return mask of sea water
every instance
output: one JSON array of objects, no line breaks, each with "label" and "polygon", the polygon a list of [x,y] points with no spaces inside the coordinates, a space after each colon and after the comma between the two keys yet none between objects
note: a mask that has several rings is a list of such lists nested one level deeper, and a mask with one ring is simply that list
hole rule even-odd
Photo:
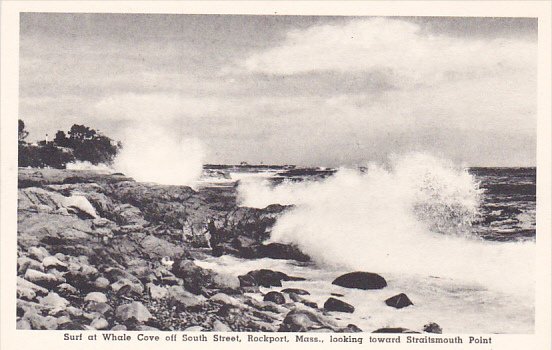
[{"label": "sea water", "polygon": [[[304,288],[312,294],[306,298],[321,305],[334,293],[343,294],[342,300],[356,307],[353,314],[333,313],[345,325],[352,322],[367,332],[383,327],[404,327],[419,331],[427,322],[436,322],[447,332],[472,333],[532,333],[534,325],[534,275],[536,170],[532,168],[467,168],[424,154],[410,154],[391,158],[386,164],[367,164],[361,168],[342,168],[334,170],[280,171],[268,176],[266,170],[258,176],[242,176],[238,189],[241,205],[262,208],[270,204],[293,204],[294,208],[278,219],[271,233],[271,241],[295,244],[314,259],[311,264],[299,264],[292,261],[266,259],[244,260],[226,256],[205,261],[206,267],[238,274],[261,268],[269,268],[308,279],[301,282],[284,282],[284,287]],[[334,278],[343,273],[358,270],[379,273],[388,281],[388,288],[368,291],[342,288],[331,284]],[[385,305],[384,300],[399,293],[406,293],[415,305],[398,310]]]}]

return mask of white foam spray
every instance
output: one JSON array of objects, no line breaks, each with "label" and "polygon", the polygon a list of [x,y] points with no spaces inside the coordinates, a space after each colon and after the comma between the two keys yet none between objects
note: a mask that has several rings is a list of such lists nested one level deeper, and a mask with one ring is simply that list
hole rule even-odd
[{"label": "white foam spray", "polygon": [[115,160],[113,166],[116,170],[122,172],[138,181],[145,182],[153,182],[166,185],[192,185],[202,174],[204,151],[199,139],[177,137],[154,126],[148,125],[127,130],[123,139],[123,148]]},{"label": "white foam spray", "polygon": [[285,183],[271,188],[267,182],[243,182],[239,188],[242,205],[260,207],[275,203],[294,204],[295,208],[282,216],[273,228],[271,240],[286,243],[295,243],[320,264],[383,273],[445,277],[455,282],[475,284],[479,287],[531,294],[533,289],[534,243],[503,243],[483,241],[472,236],[470,224],[477,216],[481,192],[475,180],[466,170],[455,167],[452,163],[426,154],[416,153],[391,158],[387,166],[369,164],[366,173],[342,168],[333,176],[319,182]]}]

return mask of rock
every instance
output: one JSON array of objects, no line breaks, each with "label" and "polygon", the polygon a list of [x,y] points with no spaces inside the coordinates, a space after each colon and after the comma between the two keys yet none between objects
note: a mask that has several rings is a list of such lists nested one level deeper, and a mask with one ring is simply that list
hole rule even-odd
[{"label": "rock", "polygon": [[128,328],[124,325],[118,324],[120,325],[116,325],[110,329],[113,331],[126,331],[127,329]]},{"label": "rock", "polygon": [[413,304],[406,294],[402,293],[399,294],[384,300],[387,305],[398,309],[413,305]]},{"label": "rock", "polygon": [[101,330],[106,329],[109,327],[108,321],[104,318],[97,318],[93,320],[90,325],[91,327],[97,330]]},{"label": "rock", "polygon": [[58,329],[63,330],[86,330],[87,328],[83,325],[80,323],[75,321],[71,321],[71,322],[64,323],[60,325]]},{"label": "rock", "polygon": [[187,291],[180,286],[172,286],[168,288],[168,297],[170,306],[175,306],[178,310],[182,310],[193,309],[199,307],[203,304],[203,298],[199,296],[193,294]]},{"label": "rock", "polygon": [[40,262],[36,260],[26,257],[21,257],[17,259],[18,271],[18,275],[23,275],[26,271],[27,269],[31,269],[39,271],[44,272],[44,268]]},{"label": "rock", "polygon": [[64,279],[54,275],[50,273],[44,273],[36,270],[28,269],[25,273],[24,278],[29,281],[34,283],[42,287],[51,288],[61,283],[65,282]]},{"label": "rock", "polygon": [[87,218],[97,218],[98,216],[94,207],[90,203],[87,198],[81,195],[75,195],[68,197],[63,197],[61,202],[62,206],[80,216]]},{"label": "rock", "polygon": [[209,298],[209,300],[226,305],[236,306],[240,305],[240,302],[236,299],[226,294],[222,293],[217,293]]},{"label": "rock", "polygon": [[377,274],[368,272],[352,272],[340,276],[333,281],[332,284],[348,288],[354,288],[366,290],[375,289],[381,289],[387,286],[387,284],[384,278]]},{"label": "rock", "polygon": [[136,282],[135,281],[124,278],[123,278],[112,284],[111,285],[111,289],[115,292],[120,294],[124,291],[126,292],[124,293],[130,292],[137,295],[142,295],[144,291],[144,287],[140,281]]},{"label": "rock", "polygon": [[159,331],[159,329],[151,326],[145,325],[137,325],[134,330],[137,331]]},{"label": "rock", "polygon": [[137,322],[142,323],[152,319],[152,316],[148,309],[140,302],[135,301],[129,304],[124,304],[117,307],[115,315],[120,320],[124,322],[128,320],[135,319]]},{"label": "rock", "polygon": [[285,302],[285,298],[283,294],[275,291],[271,291],[264,296],[263,300],[265,301],[269,301],[273,302],[277,304],[284,304]]},{"label": "rock", "polygon": [[28,320],[31,325],[32,329],[39,330],[56,330],[58,327],[57,319],[55,317],[51,316],[44,317],[38,314],[31,314],[29,315],[28,316]]},{"label": "rock", "polygon": [[98,277],[95,281],[93,286],[100,290],[104,290],[108,288],[110,284],[109,280],[106,278],[102,277]]},{"label": "rock", "polygon": [[76,288],[71,285],[67,283],[63,283],[58,285],[55,289],[57,293],[64,297],[73,297],[77,296],[78,292]]},{"label": "rock", "polygon": [[355,309],[353,306],[347,303],[332,297],[330,297],[324,304],[324,308],[329,311],[335,311],[349,313],[353,313]]},{"label": "rock", "polygon": [[39,286],[20,277],[17,277],[17,297],[31,301],[35,299],[37,295],[48,295],[48,290]]},{"label": "rock", "polygon": [[26,319],[21,319],[17,321],[16,325],[16,329],[21,330],[31,330],[32,328],[31,323]]},{"label": "rock", "polygon": [[60,260],[54,256],[46,256],[42,261],[42,265],[47,269],[51,268],[62,269],[66,269],[68,265]]},{"label": "rock", "polygon": [[66,315],[63,315],[57,318],[58,328],[62,325],[66,323],[71,322],[71,321],[70,317]]},{"label": "rock", "polygon": [[187,332],[199,332],[204,330],[203,327],[199,326],[191,326],[186,328],[182,331]]},{"label": "rock", "polygon": [[167,297],[168,295],[168,291],[166,287],[158,286],[150,282],[146,286],[148,293],[153,300],[161,300]]},{"label": "rock", "polygon": [[103,302],[90,302],[86,307],[87,311],[99,314],[104,315],[107,313],[112,311],[112,307],[108,304]]},{"label": "rock", "polygon": [[107,299],[108,300],[105,294],[100,292],[89,292],[84,299],[87,302],[103,303],[107,303]]},{"label": "rock", "polygon": [[442,334],[442,329],[437,323],[431,322],[425,325],[424,324],[423,330],[424,332],[429,333]]},{"label": "rock", "polygon": [[274,259],[283,259],[294,260],[302,262],[306,262],[310,261],[310,257],[303,253],[296,247],[292,245],[285,244],[279,243],[271,243],[266,245],[262,245],[259,247],[259,251],[262,256]]},{"label": "rock", "polygon": [[269,288],[273,286],[282,287],[282,281],[296,281],[305,280],[302,278],[289,276],[282,272],[265,269],[261,269],[259,270],[254,270],[247,273],[246,275],[238,276],[238,278],[242,287],[255,286],[261,286]]},{"label": "rock", "polygon": [[302,289],[292,288],[286,288],[280,291],[283,293],[287,293],[288,294],[293,293],[299,295],[309,295],[311,294],[307,291]]},{"label": "rock", "polygon": [[50,314],[54,314],[60,311],[64,311],[69,304],[67,300],[61,297],[57,293],[51,292],[45,297],[40,298],[39,303],[42,306],[46,309],[49,310]]},{"label": "rock", "polygon": [[279,329],[280,332],[306,332],[315,330],[319,330],[323,329],[328,331],[332,331],[336,330],[336,326],[325,319],[320,315],[318,315],[308,310],[294,309],[287,314],[284,319]]},{"label": "rock", "polygon": [[217,273],[211,270],[202,268],[190,260],[181,260],[173,264],[172,271],[176,277],[181,278],[184,282],[184,287],[189,291],[195,294],[202,294],[205,288],[227,290],[239,288],[239,280],[233,276]]},{"label": "rock", "polygon": [[213,328],[212,330],[216,332],[232,332],[232,329],[227,325],[223,323],[219,320],[215,320],[213,323]]},{"label": "rock", "polygon": [[342,330],[345,333],[355,333],[364,332],[359,327],[353,324],[348,324],[346,328]]},{"label": "rock", "polygon": [[182,255],[184,251],[182,247],[179,247],[171,243],[160,238],[156,237],[152,235],[147,235],[140,243],[140,244],[144,252],[153,258],[154,257],[159,258],[167,256],[173,258]]},{"label": "rock", "polygon": [[72,306],[70,306],[66,308],[66,311],[73,317],[80,317],[82,316],[84,312],[82,310]]},{"label": "rock", "polygon": [[42,262],[42,261],[45,257],[50,256],[50,253],[43,247],[30,247],[28,250],[29,255],[40,262]]},{"label": "rock", "polygon": [[405,328],[399,327],[387,327],[385,328],[381,328],[374,331],[371,333],[418,333],[420,332],[413,331]]}]

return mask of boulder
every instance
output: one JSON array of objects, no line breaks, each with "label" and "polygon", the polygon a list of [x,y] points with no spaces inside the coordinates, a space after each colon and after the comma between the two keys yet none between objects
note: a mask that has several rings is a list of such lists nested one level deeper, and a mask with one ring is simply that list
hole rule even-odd
[{"label": "boulder", "polygon": [[402,293],[398,294],[385,300],[386,305],[393,307],[398,309],[413,305],[413,304],[406,294]]},{"label": "boulder", "polygon": [[40,262],[42,262],[42,261],[45,257],[50,256],[50,253],[43,247],[33,247],[35,246],[28,248],[28,252],[30,256]]},{"label": "boulder", "polygon": [[238,278],[242,287],[257,286],[261,286],[269,288],[273,286],[282,287],[282,281],[298,281],[305,280],[302,278],[289,276],[282,272],[265,269],[261,269],[259,270],[254,270],[247,273],[246,275],[238,276]]},{"label": "boulder", "polygon": [[42,260],[42,264],[45,269],[54,268],[58,269],[59,270],[64,270],[67,268],[68,264],[61,261],[56,257],[54,256],[47,256]]},{"label": "boulder", "polygon": [[310,261],[310,257],[305,254],[299,250],[296,246],[286,244],[278,243],[270,243],[266,245],[261,245],[259,248],[259,252],[262,257],[266,257],[274,259],[280,259],[295,260],[301,262],[306,262]]},{"label": "boulder", "polygon": [[302,289],[294,288],[286,288],[280,291],[283,293],[285,293],[289,294],[293,293],[299,295],[309,295],[311,294],[307,291]]},{"label": "boulder", "polygon": [[240,305],[240,302],[235,298],[223,293],[217,293],[209,298],[209,300],[225,305],[238,306]]},{"label": "boulder", "polygon": [[174,306],[179,310],[195,309],[199,307],[203,304],[204,298],[193,294],[187,291],[180,286],[172,286],[168,288],[168,295],[169,305]]},{"label": "boulder", "polygon": [[400,327],[384,327],[386,328],[381,328],[374,331],[371,333],[420,333],[415,331]]},{"label": "boulder", "polygon": [[168,296],[168,292],[167,288],[162,286],[158,286],[150,282],[146,286],[148,293],[153,300],[161,300],[167,297]]},{"label": "boulder", "polygon": [[18,273],[18,275],[23,275],[26,271],[27,269],[31,269],[39,271],[44,272],[44,268],[42,264],[38,261],[30,258],[28,257],[21,257],[17,259]]},{"label": "boulder", "polygon": [[438,324],[434,322],[427,323],[429,324],[424,325],[423,330],[424,332],[429,333],[442,334],[442,329]]},{"label": "boulder", "polygon": [[335,331],[337,329],[336,325],[325,318],[323,316],[307,310],[298,309],[294,309],[287,314],[281,324],[279,330],[281,332],[305,332],[319,330],[326,330],[329,332]]},{"label": "boulder", "polygon": [[283,294],[279,292],[273,291],[271,291],[266,294],[263,299],[264,301],[268,301],[273,302],[277,304],[285,304],[285,298]]},{"label": "boulder", "polygon": [[227,325],[223,323],[219,320],[215,320],[213,323],[213,327],[212,330],[216,332],[232,332],[232,329]]},{"label": "boulder", "polygon": [[112,311],[112,307],[108,304],[104,302],[91,302],[86,306],[86,310],[93,313],[104,315],[107,313]]},{"label": "boulder", "polygon": [[94,287],[98,289],[99,290],[104,290],[108,288],[110,284],[109,280],[106,278],[102,277],[98,277],[94,282]]},{"label": "boulder", "polygon": [[366,290],[377,289],[381,289],[387,286],[386,280],[378,274],[367,272],[358,272],[353,272],[342,275],[335,279],[332,284],[348,288],[354,288]]},{"label": "boulder", "polygon": [[176,277],[181,278],[184,283],[184,287],[189,291],[195,294],[202,294],[206,288],[211,289],[229,290],[236,289],[240,287],[239,281],[236,277],[229,275],[217,273],[211,270],[202,268],[190,260],[182,260],[174,263],[172,267],[172,271]]},{"label": "boulder", "polygon": [[87,302],[103,303],[107,303],[107,299],[108,300],[105,294],[100,292],[89,292],[84,299]]},{"label": "boulder", "polygon": [[85,218],[97,218],[98,216],[95,209],[88,200],[85,196],[79,195],[73,195],[69,197],[62,197],[61,204],[64,207],[69,211],[74,213]]},{"label": "boulder", "polygon": [[141,323],[145,322],[153,318],[153,317],[147,308],[140,302],[135,301],[129,304],[124,304],[117,307],[115,314],[118,319],[124,322],[133,319],[138,322]]},{"label": "boulder", "polygon": [[65,298],[61,297],[56,293],[50,292],[47,296],[40,298],[39,303],[44,309],[48,310],[50,314],[55,314],[61,311],[64,311],[69,304],[69,303]]},{"label": "boulder", "polygon": [[66,281],[63,278],[50,273],[45,273],[35,270],[29,269],[26,270],[24,278],[28,281],[43,287],[47,288],[51,288]]},{"label": "boulder", "polygon": [[167,256],[173,258],[181,255],[184,253],[184,249],[169,242],[160,238],[156,237],[152,235],[147,235],[140,243],[140,244],[144,252],[153,258],[159,258]]},{"label": "boulder", "polygon": [[324,304],[324,308],[329,311],[335,311],[349,313],[353,313],[355,309],[353,306],[336,298],[330,297]]},{"label": "boulder", "polygon": [[93,320],[90,324],[91,327],[97,330],[103,330],[108,328],[109,327],[109,323],[108,322],[105,318],[101,317]]}]

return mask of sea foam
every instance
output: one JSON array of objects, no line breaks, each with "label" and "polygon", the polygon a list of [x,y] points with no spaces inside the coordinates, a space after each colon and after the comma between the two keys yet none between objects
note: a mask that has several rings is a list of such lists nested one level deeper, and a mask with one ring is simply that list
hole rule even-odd
[{"label": "sea foam", "polygon": [[334,175],[321,181],[287,182],[272,187],[268,181],[244,181],[239,186],[239,197],[243,206],[262,207],[275,203],[296,205],[279,219],[271,232],[271,240],[284,243],[294,243],[321,265],[386,273],[440,277],[456,283],[472,285],[476,288],[501,290],[531,295],[533,290],[534,243],[508,243],[483,241],[474,235],[471,224],[479,215],[479,208],[482,192],[474,178],[465,169],[457,167],[451,162],[421,153],[390,157],[388,164],[368,164],[365,172],[342,168]]}]

